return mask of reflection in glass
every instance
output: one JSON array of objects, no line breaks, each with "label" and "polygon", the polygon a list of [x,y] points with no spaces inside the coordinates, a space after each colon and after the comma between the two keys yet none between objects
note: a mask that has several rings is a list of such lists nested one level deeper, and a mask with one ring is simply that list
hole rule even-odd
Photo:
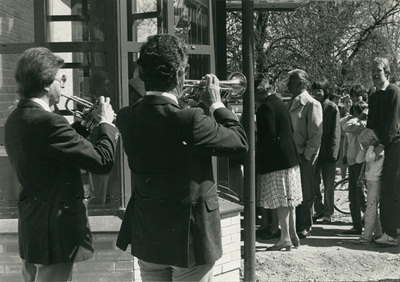
[{"label": "reflection in glass", "polygon": [[128,10],[132,10],[132,13],[128,14],[128,40],[136,42],[145,42],[148,36],[158,34],[164,33],[165,29],[166,22],[166,18],[164,6],[169,2],[165,1],[158,1],[160,5],[157,5],[157,0],[127,0]]},{"label": "reflection in glass", "polygon": [[176,35],[183,39],[187,44],[208,45],[210,44],[209,21],[209,0],[178,0],[174,1],[175,31]]},{"label": "reflection in glass", "polygon": [[129,85],[129,104],[132,104],[145,95],[146,91],[145,92],[145,87],[143,82],[139,77],[139,67],[136,62],[138,58],[138,53],[130,53],[128,54],[129,60],[129,70],[130,70],[128,75]]},{"label": "reflection in glass", "polygon": [[133,14],[142,13],[152,12],[157,11],[157,0],[135,0],[137,1],[133,1],[133,11],[132,9]]},{"label": "reflection in glass", "polygon": [[138,21],[137,26],[137,42],[146,42],[148,37],[148,36],[157,34],[157,23],[156,19],[152,18],[150,19],[145,19]]},{"label": "reflection in glass", "polygon": [[205,75],[210,73],[211,69],[211,65],[210,56],[208,55],[195,55],[191,54],[193,55],[189,55],[189,59],[188,62],[190,66],[188,78],[193,79],[200,79]]},{"label": "reflection in glass", "polygon": [[[3,4],[0,10],[0,44],[19,43],[30,43],[34,42],[34,24],[32,15],[34,14],[34,10],[33,5],[34,1],[6,1],[7,3],[5,8]],[[20,13],[22,9],[25,13]],[[20,17],[23,16],[23,19]]]},{"label": "reflection in glass", "polygon": [[106,36],[106,12],[105,1],[99,0],[80,1],[48,0],[48,8],[47,12],[48,16],[48,42],[69,42],[73,41],[77,42],[88,41],[104,41]]}]

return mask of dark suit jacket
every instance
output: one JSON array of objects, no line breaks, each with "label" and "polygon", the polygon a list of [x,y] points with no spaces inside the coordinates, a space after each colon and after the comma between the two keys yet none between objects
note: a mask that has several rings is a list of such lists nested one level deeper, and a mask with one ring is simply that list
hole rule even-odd
[{"label": "dark suit jacket", "polygon": [[257,173],[262,174],[285,169],[293,167],[299,163],[299,157],[293,137],[293,129],[289,112],[285,103],[279,98],[273,94],[266,98],[263,104],[258,108],[256,113],[257,129],[256,166]]},{"label": "dark suit jacket", "polygon": [[95,173],[108,173],[112,169],[117,140],[117,129],[111,125],[105,124],[100,125],[97,145],[95,147],[75,131],[64,117],[46,111],[38,104],[29,100],[21,100],[5,123],[5,147],[11,163],[15,169],[21,186],[19,206],[19,239],[20,257],[32,263],[49,264],[72,262],[88,259],[93,255],[92,236],[88,222],[86,206],[83,202],[84,192],[81,177],[80,168]]},{"label": "dark suit jacket", "polygon": [[220,221],[217,187],[213,175],[211,156],[236,156],[245,153],[248,147],[245,133],[236,116],[227,108],[217,109],[214,113],[215,120],[205,115],[200,108],[183,109],[171,99],[161,96],[147,95],[137,104],[124,108],[118,112],[117,121],[133,178],[133,191],[123,221],[117,243],[118,247],[125,250],[130,243],[132,255],[147,262],[187,267],[189,259],[188,254],[189,240],[193,240],[196,263],[200,265],[216,261],[222,255]]},{"label": "dark suit jacket", "polygon": [[339,109],[336,104],[331,101],[327,99],[322,103],[323,113],[323,133],[321,139],[321,145],[319,154],[318,158],[318,162],[323,163],[330,163],[335,162],[338,160],[340,144],[341,132],[341,128],[339,123],[340,119],[340,114]]}]

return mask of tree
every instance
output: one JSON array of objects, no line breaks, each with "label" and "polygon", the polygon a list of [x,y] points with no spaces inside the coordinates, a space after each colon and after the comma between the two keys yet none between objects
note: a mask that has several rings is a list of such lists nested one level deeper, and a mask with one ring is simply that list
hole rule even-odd
[{"label": "tree", "polygon": [[[371,86],[370,71],[370,63],[375,56],[384,56],[390,59],[393,73],[397,72],[399,60],[399,24],[400,0],[392,1],[370,1],[316,1],[293,12],[282,12],[260,11],[255,13],[255,78],[267,77],[277,83],[281,93],[286,90],[285,81],[287,71],[297,68],[301,68],[308,72],[312,80],[326,76],[332,84],[344,87],[349,87],[357,82],[367,86]],[[227,28],[228,34],[227,41],[228,67],[231,71],[241,69],[241,12],[233,12],[228,15]]]}]

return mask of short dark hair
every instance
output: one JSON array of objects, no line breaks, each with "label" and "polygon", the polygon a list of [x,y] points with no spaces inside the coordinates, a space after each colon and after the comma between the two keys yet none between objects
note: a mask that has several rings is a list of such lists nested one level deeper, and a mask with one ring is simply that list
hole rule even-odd
[{"label": "short dark hair", "polygon": [[187,49],[183,42],[175,36],[167,34],[163,34],[161,35],[156,35],[150,36],[145,44],[140,48],[140,56],[137,62],[140,67],[139,77],[144,83],[147,91],[168,91],[174,88],[176,84],[176,72],[183,69],[185,67],[185,63],[187,59]]},{"label": "short dark hair", "polygon": [[330,85],[328,80],[325,78],[324,78],[314,81],[311,87],[311,89],[317,90],[320,89],[324,91],[324,99],[327,99],[329,97],[330,93],[330,88],[329,90]]},{"label": "short dark hair", "polygon": [[307,89],[310,83],[310,80],[308,75],[304,70],[300,69],[297,69],[293,70],[288,73],[289,75],[289,77],[297,77],[302,83],[302,89]]},{"label": "short dark hair", "polygon": [[58,56],[54,55],[49,49],[42,47],[26,49],[19,58],[17,62],[17,65],[15,73],[15,77],[18,87],[18,92],[21,97],[28,99],[34,97],[41,97],[44,88],[52,84],[58,71],[64,65],[64,60]]},{"label": "short dark hair", "polygon": [[367,94],[367,90],[363,85],[359,84],[357,84],[352,87],[350,91],[350,96],[354,96],[357,97],[361,96],[363,101],[367,101],[368,96]]}]

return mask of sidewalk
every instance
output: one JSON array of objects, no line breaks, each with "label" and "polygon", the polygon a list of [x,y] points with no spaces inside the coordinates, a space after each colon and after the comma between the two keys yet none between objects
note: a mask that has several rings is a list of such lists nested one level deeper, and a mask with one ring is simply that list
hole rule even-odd
[{"label": "sidewalk", "polygon": [[266,247],[270,247],[278,241],[278,238],[268,240],[256,239],[256,276],[259,281],[400,281],[400,246],[382,247],[375,243],[368,245],[358,245],[353,243],[359,236],[346,236],[340,235],[340,233],[351,228],[350,218],[341,214],[335,214],[334,221],[330,224],[322,224],[319,222],[313,225],[312,236],[305,239],[301,239],[301,246],[297,249],[293,249],[289,252],[283,251],[265,251]]}]

